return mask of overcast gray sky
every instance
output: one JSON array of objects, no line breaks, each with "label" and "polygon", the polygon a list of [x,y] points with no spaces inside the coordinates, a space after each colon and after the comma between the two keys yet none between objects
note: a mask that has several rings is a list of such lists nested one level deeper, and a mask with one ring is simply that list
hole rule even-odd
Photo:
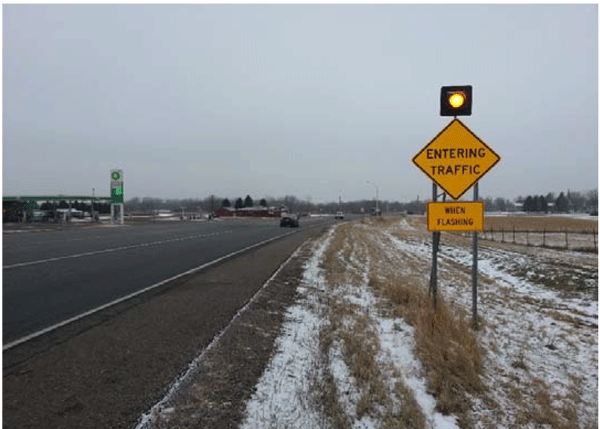
[{"label": "overcast gray sky", "polygon": [[404,201],[430,198],[431,181],[410,161],[452,118],[438,116],[440,86],[473,84],[473,115],[460,119],[503,158],[480,182],[480,195],[511,198],[523,195],[594,189],[598,187],[598,7],[593,5],[3,5],[3,195],[84,194],[109,195],[109,169],[124,169],[125,197],[204,198],[211,194],[233,198],[294,195],[317,202],[351,200],[374,197],[376,183],[381,199]]}]

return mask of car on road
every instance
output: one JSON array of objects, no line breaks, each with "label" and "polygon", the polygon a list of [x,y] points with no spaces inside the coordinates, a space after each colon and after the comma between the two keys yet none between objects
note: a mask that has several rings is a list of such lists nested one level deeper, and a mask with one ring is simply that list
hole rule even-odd
[{"label": "car on road", "polygon": [[344,219],[344,213],[341,211],[337,211],[335,215],[335,219]]},{"label": "car on road", "polygon": [[293,215],[287,215],[283,217],[282,217],[280,221],[280,227],[299,227],[299,218]]},{"label": "car on road", "polygon": [[52,218],[53,220],[53,215],[47,211],[37,210],[33,210],[29,216],[28,214],[27,221],[30,222],[49,222]]}]

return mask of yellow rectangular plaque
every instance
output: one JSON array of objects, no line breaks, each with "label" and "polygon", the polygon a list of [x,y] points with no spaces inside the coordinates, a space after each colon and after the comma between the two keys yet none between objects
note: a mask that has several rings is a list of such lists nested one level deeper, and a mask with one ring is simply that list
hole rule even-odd
[{"label": "yellow rectangular plaque", "polygon": [[427,223],[429,231],[483,231],[484,227],[484,203],[481,201],[473,202],[429,202],[427,206]]}]

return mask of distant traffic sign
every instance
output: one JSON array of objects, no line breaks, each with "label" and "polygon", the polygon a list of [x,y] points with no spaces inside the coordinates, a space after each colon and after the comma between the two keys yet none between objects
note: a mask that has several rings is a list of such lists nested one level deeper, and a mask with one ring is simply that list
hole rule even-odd
[{"label": "distant traffic sign", "polygon": [[472,132],[459,119],[455,119],[446,127],[413,158],[413,162],[451,197],[457,200],[501,159],[498,155]]},{"label": "distant traffic sign", "polygon": [[475,202],[429,202],[427,206],[427,225],[429,231],[483,231],[484,227],[484,203],[480,201]]}]

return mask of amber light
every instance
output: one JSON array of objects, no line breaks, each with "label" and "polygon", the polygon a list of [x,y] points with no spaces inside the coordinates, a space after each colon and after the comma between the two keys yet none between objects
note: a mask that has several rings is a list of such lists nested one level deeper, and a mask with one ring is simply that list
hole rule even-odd
[{"label": "amber light", "polygon": [[463,105],[465,101],[465,97],[464,93],[460,92],[455,92],[450,96],[448,100],[450,105],[454,108],[458,108],[462,106]]}]

